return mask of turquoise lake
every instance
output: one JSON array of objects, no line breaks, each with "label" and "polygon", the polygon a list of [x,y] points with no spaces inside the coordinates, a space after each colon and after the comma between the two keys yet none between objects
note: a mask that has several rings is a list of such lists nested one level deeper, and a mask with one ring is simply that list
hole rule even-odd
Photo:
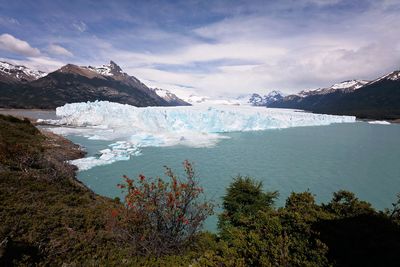
[{"label": "turquoise lake", "polygon": [[[182,162],[186,159],[194,163],[197,176],[205,190],[206,195],[218,205],[232,179],[239,174],[251,176],[263,182],[265,190],[279,191],[280,195],[276,205],[283,205],[289,193],[309,190],[314,194],[318,202],[326,202],[330,200],[333,192],[342,189],[353,191],[360,199],[371,202],[376,209],[390,208],[400,190],[400,124],[382,125],[369,124],[364,121],[346,124],[334,124],[327,126],[303,127],[253,132],[240,132],[223,134],[231,138],[222,140],[213,148],[194,148],[181,146],[167,147],[148,147],[142,149],[142,154],[127,161],[119,161],[109,165],[100,166],[78,173],[78,178],[96,193],[110,197],[122,197],[121,191],[116,185],[121,182],[123,173],[133,178],[140,174],[153,177],[162,176],[164,164],[170,167],[178,174],[182,174]],[[112,142],[91,140],[78,136],[68,136],[69,139],[84,146],[91,157]],[[216,216],[207,221],[205,228],[209,230],[216,230]]]}]

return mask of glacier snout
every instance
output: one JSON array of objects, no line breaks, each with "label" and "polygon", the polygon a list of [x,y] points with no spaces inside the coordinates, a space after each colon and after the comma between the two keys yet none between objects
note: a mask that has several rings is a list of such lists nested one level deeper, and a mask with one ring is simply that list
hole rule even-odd
[{"label": "glacier snout", "polygon": [[56,113],[61,119],[51,122],[54,124],[74,127],[60,127],[51,129],[57,133],[82,135],[92,139],[109,140],[124,142],[124,145],[102,154],[99,165],[109,161],[114,161],[119,158],[128,159],[130,155],[140,155],[140,147],[153,146],[161,146],[184,145],[196,147],[214,146],[221,138],[225,138],[222,133],[242,131],[255,131],[273,129],[279,129],[293,127],[327,125],[334,123],[341,123],[354,122],[356,117],[348,116],[338,116],[308,113],[294,110],[270,109],[263,107],[239,106],[191,106],[169,107],[148,107],[142,108],[105,101],[67,104],[56,109]]}]

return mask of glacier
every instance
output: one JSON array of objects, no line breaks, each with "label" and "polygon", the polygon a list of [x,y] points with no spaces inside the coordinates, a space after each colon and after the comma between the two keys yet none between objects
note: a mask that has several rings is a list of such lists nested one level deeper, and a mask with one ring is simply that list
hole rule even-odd
[{"label": "glacier", "polygon": [[90,139],[107,140],[112,142],[109,147],[100,151],[98,156],[75,160],[70,163],[77,165],[80,170],[85,170],[98,165],[110,164],[119,160],[127,160],[132,156],[140,155],[140,148],[151,146],[166,146],[181,145],[193,147],[213,147],[220,139],[228,138],[222,134],[230,132],[255,131],[274,129],[280,129],[294,127],[328,125],[334,123],[348,123],[355,122],[356,118],[352,116],[339,116],[309,113],[297,110],[274,109],[262,107],[217,105],[209,106],[205,105],[195,106],[165,107],[138,107],[105,101],[67,104],[56,109],[56,113],[59,119],[45,121],[51,124],[60,126],[49,129],[55,133],[65,135],[81,135]]}]

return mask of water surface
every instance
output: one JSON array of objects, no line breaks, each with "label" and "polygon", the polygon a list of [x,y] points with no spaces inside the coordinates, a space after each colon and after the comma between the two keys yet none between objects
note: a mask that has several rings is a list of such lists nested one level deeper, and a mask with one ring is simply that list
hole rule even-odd
[{"label": "water surface", "polygon": [[[78,173],[78,178],[97,193],[111,197],[122,196],[116,185],[122,181],[121,176],[125,174],[132,177],[142,173],[147,176],[160,176],[163,172],[163,166],[167,165],[182,175],[182,162],[186,159],[194,162],[197,175],[208,197],[213,199],[218,204],[232,180],[238,174],[251,176],[263,182],[265,190],[280,191],[280,196],[276,205],[283,205],[289,193],[309,190],[316,195],[317,202],[325,202],[331,200],[332,192],[342,189],[353,191],[361,199],[369,201],[378,209],[389,208],[400,190],[400,125],[374,125],[363,122],[348,124],[334,124],[327,126],[303,127],[253,132],[240,132],[223,134],[231,137],[220,142],[213,148],[195,148],[179,146],[169,147],[153,147],[143,148],[141,156],[133,157],[128,161],[120,161],[110,165],[100,166]],[[111,142],[90,140],[77,136],[68,136],[69,139],[86,147],[90,157]],[[217,219],[213,218],[207,222],[207,229],[214,230]]]}]

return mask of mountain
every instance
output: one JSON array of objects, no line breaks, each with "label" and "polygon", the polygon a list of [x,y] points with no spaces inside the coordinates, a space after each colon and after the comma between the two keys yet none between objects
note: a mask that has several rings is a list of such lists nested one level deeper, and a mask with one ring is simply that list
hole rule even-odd
[{"label": "mountain", "polygon": [[[67,103],[92,101],[99,100],[104,100],[137,106],[169,106],[171,104],[159,96],[152,90],[136,78],[127,74],[114,62],[110,60],[110,63],[99,67],[85,66],[80,66],[68,64],[53,72],[45,76],[41,74],[37,76],[22,80],[13,79],[13,82],[7,82],[10,78],[4,79],[5,82],[0,83],[0,107],[15,108],[37,108],[52,109]],[[0,77],[2,82],[4,77]]]},{"label": "mountain", "polygon": [[41,71],[33,70],[24,66],[18,65],[14,65],[10,63],[2,61],[0,61],[0,83],[11,84],[16,83],[20,83],[29,82],[40,78],[45,76],[47,73]]},{"label": "mountain", "polygon": [[262,96],[256,93],[253,93],[250,97],[247,102],[255,106],[262,106],[264,105],[264,101]]},{"label": "mountain", "polygon": [[274,90],[275,91],[272,91],[266,95],[262,96],[260,94],[254,93],[250,95],[247,101],[247,103],[252,105],[255,106],[268,106],[272,103],[282,100],[284,96],[282,92]]},{"label": "mountain", "polygon": [[192,105],[183,100],[176,95],[169,91],[169,90],[157,88],[153,88],[155,89],[150,89],[152,90],[159,96],[169,103],[170,105],[175,106],[188,106]]},{"label": "mountain", "polygon": [[320,95],[332,93],[338,91],[344,92],[345,93],[352,92],[362,87],[368,83],[370,81],[362,80],[347,80],[349,81],[345,81],[332,85],[331,87],[325,88],[321,88],[313,90],[305,90],[301,91],[298,95],[302,97],[306,97],[312,95]]},{"label": "mountain", "polygon": [[361,81],[347,81],[330,87],[325,89],[318,89],[313,91],[301,92],[299,94],[286,96],[282,100],[271,103],[270,107],[281,108],[290,108],[301,109],[319,113],[346,115],[353,115],[359,118],[382,119],[396,119],[400,118],[400,71],[394,71],[371,82]]},{"label": "mountain", "polygon": [[275,91],[272,91],[266,95],[264,97],[264,104],[268,107],[269,107],[271,103],[282,100],[284,98],[284,94],[282,92],[274,90]]}]

